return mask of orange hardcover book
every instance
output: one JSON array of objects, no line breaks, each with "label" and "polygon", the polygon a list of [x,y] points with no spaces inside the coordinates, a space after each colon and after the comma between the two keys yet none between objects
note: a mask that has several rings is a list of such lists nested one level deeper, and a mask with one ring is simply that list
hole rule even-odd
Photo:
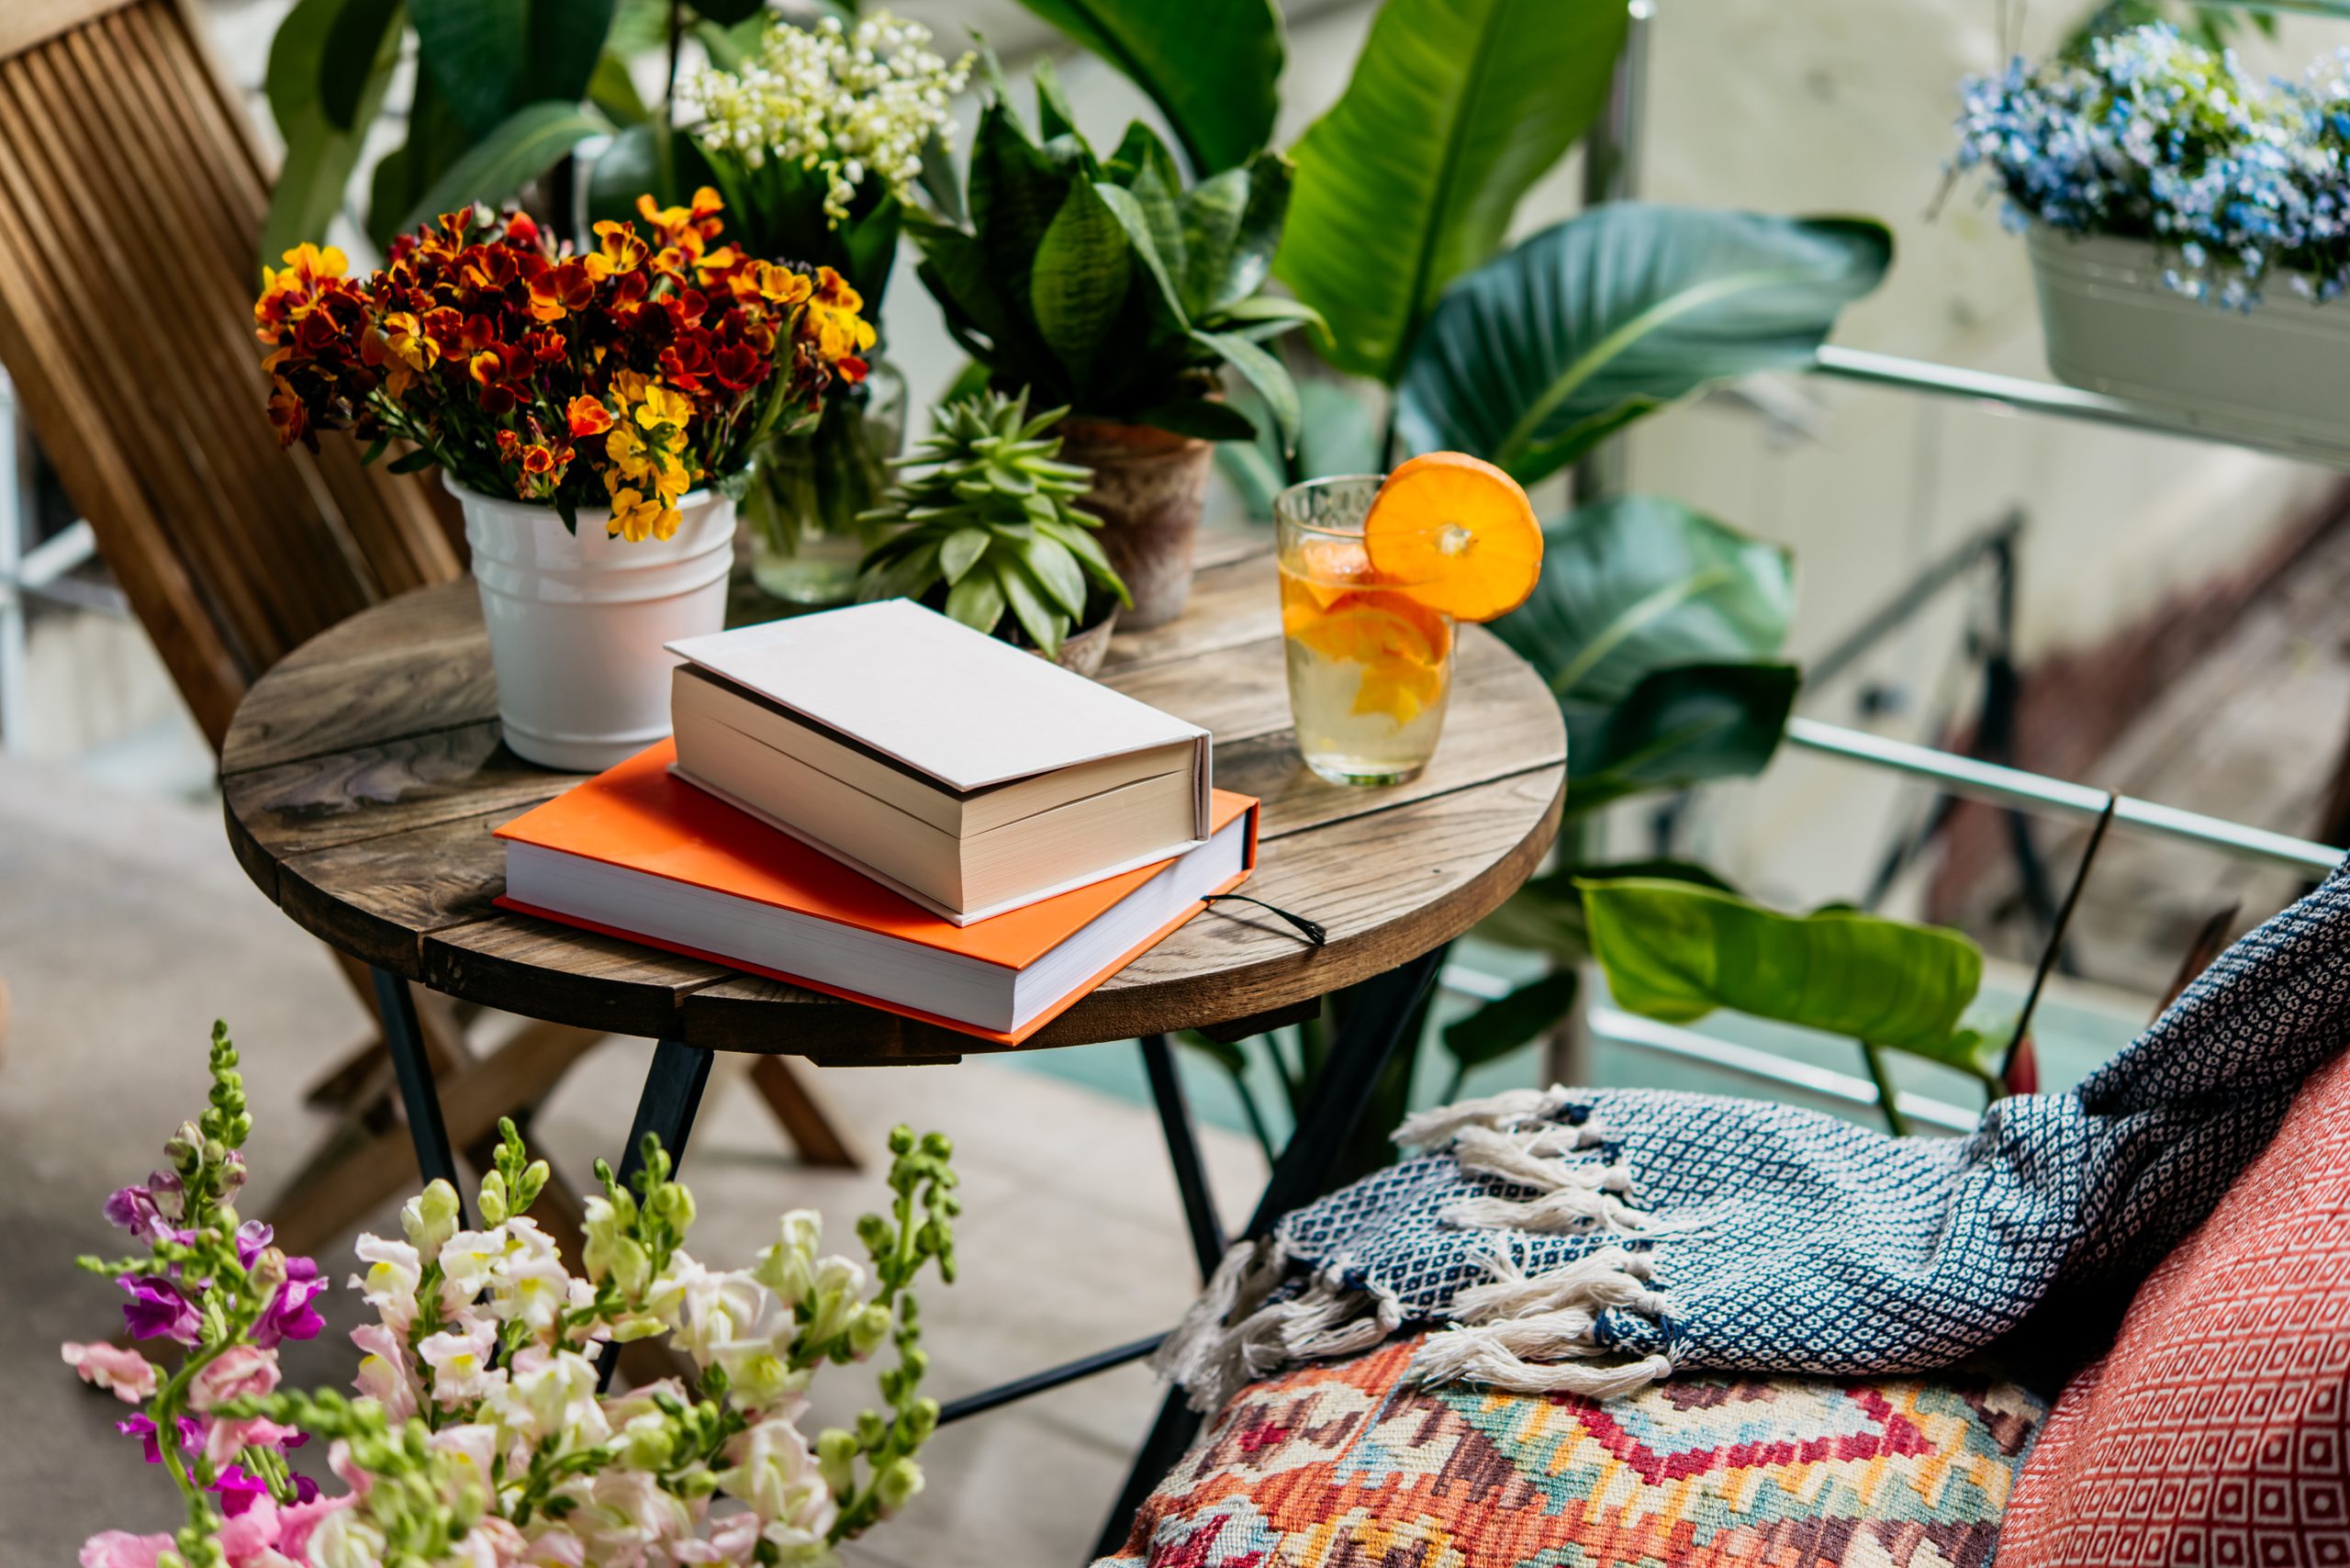
[{"label": "orange hardcover book", "polygon": [[763,974],[1003,1044],[1016,1045],[1202,910],[1203,898],[1235,889],[1254,867],[1259,802],[1226,790],[1213,791],[1207,839],[1183,853],[971,924],[959,926],[673,775],[674,745],[666,740],[495,830],[507,845],[507,890],[498,905]]}]

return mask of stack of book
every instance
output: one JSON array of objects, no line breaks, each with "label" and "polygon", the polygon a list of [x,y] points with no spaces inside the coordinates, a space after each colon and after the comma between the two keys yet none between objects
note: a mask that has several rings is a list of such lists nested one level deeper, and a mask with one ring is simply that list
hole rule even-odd
[{"label": "stack of book", "polygon": [[674,643],[673,738],[506,824],[507,907],[756,971],[1006,1044],[1016,1044],[1247,877],[1255,857],[1257,801],[1211,787],[1211,739],[1204,731],[907,601],[891,599]]}]

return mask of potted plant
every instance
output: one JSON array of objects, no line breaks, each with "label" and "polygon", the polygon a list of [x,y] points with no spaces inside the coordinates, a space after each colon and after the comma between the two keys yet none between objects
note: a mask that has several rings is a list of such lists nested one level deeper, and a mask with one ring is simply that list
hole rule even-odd
[{"label": "potted plant", "polygon": [[414,445],[396,469],[438,465],[464,509],[472,563],[490,636],[505,741],[520,756],[553,767],[608,767],[668,733],[668,642],[722,625],[738,488],[752,449],[770,432],[812,419],[827,388],[860,379],[868,331],[837,274],[755,259],[722,239],[719,196],[704,188],[688,207],[642,207],[652,244],[627,223],[599,222],[597,249],[583,255],[553,243],[527,216],[465,209],[396,241],[384,270],[354,281],[340,252],[304,244],[268,274],[254,312],[274,384],[268,409],[284,442],[314,442],[317,429],[351,429],[377,454],[395,439]]},{"label": "potted plant", "polygon": [[2089,389],[2164,403],[2216,421],[2283,438],[2338,439],[2341,402],[2350,385],[2350,311],[2322,308],[2350,282],[2350,236],[2339,217],[2350,202],[2350,84],[2334,61],[2322,62],[2302,83],[2255,80],[2233,56],[2182,37],[2167,24],[2151,24],[2103,38],[2035,69],[2015,60],[2003,73],[1966,82],[1956,168],[1985,170],[2005,198],[2005,220],[2028,233],[2050,369],[2061,379]]},{"label": "potted plant", "polygon": [[1098,671],[1128,589],[1095,534],[1102,522],[1071,504],[1086,494],[1094,476],[1083,466],[1056,460],[1063,442],[1045,433],[1065,419],[1060,408],[1029,418],[1025,390],[1014,398],[986,391],[951,401],[937,411],[935,431],[905,465],[928,471],[901,481],[867,521],[892,532],[865,557],[857,584],[860,599],[913,598],[980,632],[1019,644],[1088,677]]},{"label": "potted plant", "polygon": [[971,150],[963,221],[910,214],[907,222],[923,258],[919,272],[955,335],[998,392],[1030,387],[1038,401],[1071,409],[1062,427],[1067,458],[1094,471],[1086,507],[1104,521],[1103,544],[1133,593],[1128,626],[1151,627],[1174,618],[1185,602],[1212,441],[1250,438],[1254,423],[1218,397],[1218,372],[1228,366],[1257,390],[1284,446],[1294,445],[1298,394],[1265,341],[1315,317],[1297,302],[1260,295],[1281,230],[1291,176],[1286,160],[1268,151],[1187,188],[1162,140],[1137,122],[1108,159],[1100,159],[1078,132],[1046,66],[1037,72],[1039,140],[1012,106],[990,61],[990,88]]},{"label": "potted plant", "polygon": [[[915,1455],[936,1427],[939,1405],[918,1390],[924,1368],[912,1286],[932,1267],[952,1282],[956,1179],[946,1137],[892,1130],[890,1214],[866,1215],[856,1229],[866,1260],[820,1254],[822,1216],[802,1209],[781,1215],[778,1240],[738,1270],[706,1267],[686,1250],[697,1208],[656,1137],[647,1134],[632,1180],[595,1163],[600,1189],[586,1202],[577,1275],[528,1212],[552,1179],[508,1120],[467,1218],[458,1191],[436,1179],[400,1210],[401,1237],[359,1237],[357,1289],[374,1318],[353,1328],[356,1397],[281,1391],[280,1347],[322,1333],[318,1300],[330,1287],[316,1261],[276,1248],[270,1226],[237,1214],[252,1119],[233,1045],[215,1025],[209,1104],[164,1145],[165,1168],[107,1198],[105,1215],[131,1237],[129,1256],[81,1263],[121,1286],[129,1343],[65,1343],[62,1357],[84,1379],[139,1409],[118,1427],[178,1484],[187,1521],[175,1534],[104,1531],[86,1541],[79,1561],[95,1568],[252,1568],[396,1563],[437,1568],[556,1563],[584,1568],[833,1562],[833,1548],[895,1512],[923,1486]],[[878,1375],[884,1407],[809,1439],[806,1390],[833,1365],[867,1361],[888,1346],[897,1362]],[[665,1342],[691,1372],[618,1394],[601,1392],[599,1359],[638,1338]],[[291,1468],[286,1453],[324,1439],[335,1492]],[[151,1361],[138,1343],[165,1339],[171,1359]],[[742,1506],[712,1514],[720,1492]]]},{"label": "potted plant", "polygon": [[[705,71],[687,81],[683,97],[697,118],[688,129],[726,204],[737,240],[760,255],[789,254],[835,269],[868,322],[878,322],[901,228],[928,146],[944,159],[953,141],[950,99],[967,84],[969,56],[951,64],[929,50],[930,30],[881,11],[845,26],[829,15],[804,28],[773,17],[756,50],[728,71]],[[755,452],[744,503],[755,578],[771,596],[800,604],[839,603],[852,597],[859,560],[873,540],[856,520],[878,503],[905,431],[905,382],[885,357],[868,352],[869,375],[845,395],[830,398],[813,430],[773,434]]]}]

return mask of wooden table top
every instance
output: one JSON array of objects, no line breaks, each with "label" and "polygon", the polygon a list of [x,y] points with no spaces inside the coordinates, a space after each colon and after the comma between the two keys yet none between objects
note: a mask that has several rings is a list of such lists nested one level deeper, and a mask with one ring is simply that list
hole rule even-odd
[{"label": "wooden table top", "polygon": [[[222,758],[228,835],[248,875],[290,918],[341,951],[442,992],[509,1012],[621,1034],[842,1063],[938,1060],[1000,1047],[769,980],[492,907],[504,884],[503,848],[489,830],[577,780],[520,760],[500,744],[489,651],[472,582],[461,581],[408,593],[367,610],[302,645],[253,686],[235,714]],[[1263,541],[1206,534],[1188,612],[1169,626],[1115,637],[1101,679],[1214,732],[1216,784],[1263,798],[1259,866],[1243,891],[1325,924],[1329,946],[1307,947],[1285,925],[1242,904],[1206,911],[1051,1023],[1022,1048],[1088,1043],[1275,1015],[1401,963],[1463,933],[1528,876],[1554,834],[1565,784],[1565,740],[1558,708],[1537,673],[1481,626],[1461,628],[1449,711],[1435,760],[1416,781],[1388,788],[1335,787],[1308,773],[1292,748],[1271,555]]]}]

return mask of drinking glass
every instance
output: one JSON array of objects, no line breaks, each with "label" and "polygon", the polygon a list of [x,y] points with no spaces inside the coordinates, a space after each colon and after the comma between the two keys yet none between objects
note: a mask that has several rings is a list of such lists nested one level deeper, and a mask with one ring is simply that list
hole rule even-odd
[{"label": "drinking glass", "polygon": [[1411,597],[1412,583],[1373,571],[1362,537],[1363,521],[1382,481],[1377,475],[1322,478],[1292,487],[1276,497],[1275,507],[1285,659],[1297,746],[1305,765],[1323,778],[1347,785],[1386,785],[1406,781],[1423,771],[1438,741],[1450,687],[1453,621]]}]

